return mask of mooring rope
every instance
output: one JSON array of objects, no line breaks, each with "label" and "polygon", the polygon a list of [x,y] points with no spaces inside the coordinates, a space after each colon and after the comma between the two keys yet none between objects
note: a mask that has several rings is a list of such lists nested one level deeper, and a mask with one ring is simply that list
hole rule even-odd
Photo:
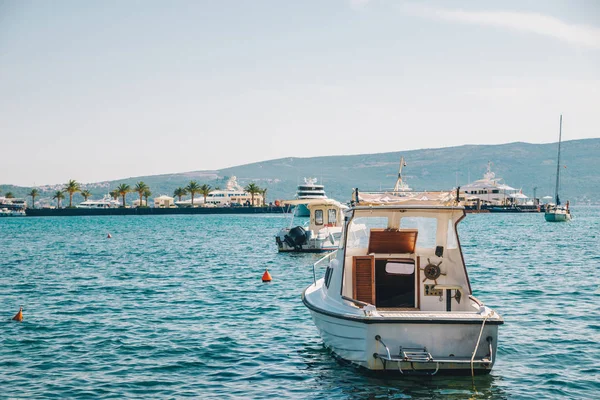
[{"label": "mooring rope", "polygon": [[477,340],[477,343],[472,354],[472,356],[470,362],[472,378],[474,378],[474,360],[476,353],[477,349],[478,349],[485,324],[487,320],[492,314],[493,313],[488,313],[484,319],[480,330],[479,336]]}]

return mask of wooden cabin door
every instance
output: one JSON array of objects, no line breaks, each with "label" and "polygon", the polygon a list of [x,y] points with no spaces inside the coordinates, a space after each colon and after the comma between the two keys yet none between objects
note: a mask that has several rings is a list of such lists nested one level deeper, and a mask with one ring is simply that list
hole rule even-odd
[{"label": "wooden cabin door", "polygon": [[375,305],[375,265],[373,256],[355,256],[353,259],[353,298],[359,301]]}]

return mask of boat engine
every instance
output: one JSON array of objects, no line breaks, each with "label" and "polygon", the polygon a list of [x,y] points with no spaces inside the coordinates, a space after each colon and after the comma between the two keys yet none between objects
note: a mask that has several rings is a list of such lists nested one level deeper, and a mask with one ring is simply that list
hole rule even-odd
[{"label": "boat engine", "polygon": [[303,245],[307,243],[308,236],[305,230],[302,226],[297,226],[293,228],[285,235],[284,240],[286,244],[291,247],[298,249]]}]

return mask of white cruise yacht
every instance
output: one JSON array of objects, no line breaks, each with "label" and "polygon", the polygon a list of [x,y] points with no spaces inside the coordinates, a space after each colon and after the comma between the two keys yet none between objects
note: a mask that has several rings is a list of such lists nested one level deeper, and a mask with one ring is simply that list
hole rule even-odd
[{"label": "white cruise yacht", "polygon": [[121,207],[121,203],[117,200],[113,199],[110,195],[106,195],[100,200],[87,200],[83,202],[76,206],[76,208],[91,209],[116,208]]},{"label": "white cruise yacht", "polygon": [[[304,178],[304,184],[300,184],[297,188],[296,199],[300,200],[315,199],[322,199],[327,198],[324,189],[324,185],[316,183],[318,179],[314,178]],[[296,207],[295,215],[299,217],[307,217],[311,214],[308,209],[304,203],[298,203]]]},{"label": "white cruise yacht", "polygon": [[[195,197],[193,206],[191,199],[174,202],[175,206],[180,207],[224,207],[235,206],[250,205],[252,201],[252,195],[244,190],[245,189],[238,184],[236,176],[231,176],[228,181],[225,189],[212,190],[206,197],[206,205],[202,194],[196,194]],[[263,196],[259,194],[254,194],[254,206],[260,206],[264,204]]]},{"label": "white cruise yacht", "polygon": [[483,178],[468,184],[461,187],[461,195],[471,202],[478,201],[482,204],[493,206],[501,206],[511,204],[517,199],[527,199],[527,196],[521,195],[520,190],[509,186],[502,182],[502,178],[496,178],[495,173],[491,169],[492,162],[488,162],[487,170],[484,174]]},{"label": "white cruise yacht", "polygon": [[[411,373],[434,374],[439,372],[473,374],[489,373],[495,361],[499,325],[503,324],[503,319],[473,295],[458,237],[456,226],[465,216],[465,210],[457,201],[457,192],[425,192],[396,195],[392,192],[382,193],[356,193],[353,197],[353,206],[345,214],[345,222],[339,248],[316,263],[313,270],[315,280],[302,294],[303,303],[309,310],[326,347],[330,348],[337,356],[367,369]],[[316,280],[317,267],[326,267],[324,278]]]}]

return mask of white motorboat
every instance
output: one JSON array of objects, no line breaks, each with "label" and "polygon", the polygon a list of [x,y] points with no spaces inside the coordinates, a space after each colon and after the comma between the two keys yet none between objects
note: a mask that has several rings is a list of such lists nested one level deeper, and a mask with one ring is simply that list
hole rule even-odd
[{"label": "white motorboat", "polygon": [[83,202],[76,206],[77,208],[92,209],[115,208],[121,207],[121,203],[118,200],[114,199],[109,195],[105,195],[102,200],[87,200]]},{"label": "white motorboat", "polygon": [[[499,325],[503,324],[502,317],[473,296],[457,233],[456,225],[465,217],[465,210],[457,201],[456,192],[426,192],[397,195],[391,192],[373,194],[355,192],[352,207],[345,214],[345,222],[339,249],[318,261],[313,267],[314,283],[305,289],[302,298],[312,317],[326,347],[330,348],[338,357],[371,370],[434,374],[439,372],[471,374],[489,373],[495,361]],[[326,267],[324,278],[317,280],[315,268]]]},{"label": "white motorboat", "polygon": [[[304,184],[300,184],[297,188],[296,199],[300,200],[319,199],[326,199],[327,197],[324,190],[324,185],[320,184],[317,184],[317,178],[304,178]],[[307,207],[308,202],[298,202],[296,206],[295,215],[299,217],[308,217],[310,213]]]},{"label": "white motorboat", "polygon": [[565,222],[571,220],[571,215],[568,200],[565,206],[561,206],[559,195],[560,177],[560,159],[561,147],[562,125],[562,114],[560,117],[559,140],[558,145],[557,168],[556,176],[555,197],[555,204],[550,204],[546,205],[545,210],[545,220],[548,222]]},{"label": "white motorboat", "polygon": [[284,201],[283,205],[293,205],[306,204],[310,217],[309,221],[307,226],[298,226],[292,227],[294,220],[292,216],[290,227],[281,229],[275,237],[279,252],[325,252],[332,251],[338,248],[339,242],[341,235],[343,223],[343,213],[348,207],[332,199],[324,198],[319,198],[315,199],[309,199]]}]

